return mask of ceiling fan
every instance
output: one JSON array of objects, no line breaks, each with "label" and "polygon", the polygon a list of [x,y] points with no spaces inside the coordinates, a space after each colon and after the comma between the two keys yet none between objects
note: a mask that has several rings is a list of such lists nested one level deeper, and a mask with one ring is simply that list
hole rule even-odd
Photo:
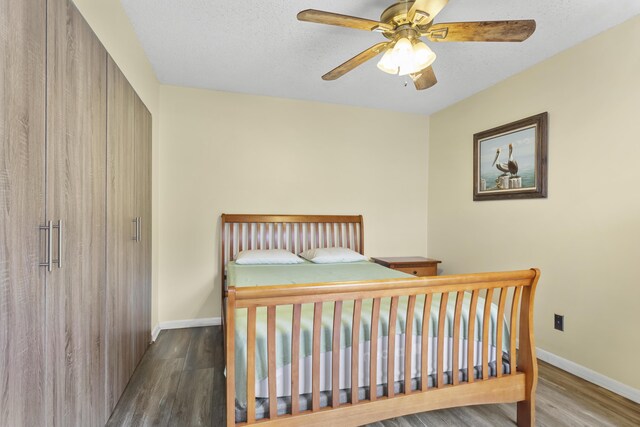
[{"label": "ceiling fan", "polygon": [[433,42],[455,42],[478,41],[503,42],[520,42],[525,40],[535,31],[536,25],[535,20],[521,20],[443,23],[434,24],[432,19],[447,5],[448,0],[408,0],[395,3],[383,11],[378,21],[311,9],[301,11],[297,16],[298,20],[370,31],[379,32],[389,40],[379,43],[360,53],[322,76],[322,80],[335,80],[362,64],[380,54],[385,53],[378,64],[379,69],[390,74],[410,75],[417,90],[424,90],[436,84],[437,80],[431,64],[435,61],[436,55],[420,38],[424,37]]}]

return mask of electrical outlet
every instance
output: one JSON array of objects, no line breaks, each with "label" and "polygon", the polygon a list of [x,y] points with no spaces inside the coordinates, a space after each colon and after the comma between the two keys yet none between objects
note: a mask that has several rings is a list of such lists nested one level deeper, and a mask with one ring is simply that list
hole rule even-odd
[{"label": "electrical outlet", "polygon": [[564,316],[562,315],[554,314],[554,329],[561,331],[564,331]]}]

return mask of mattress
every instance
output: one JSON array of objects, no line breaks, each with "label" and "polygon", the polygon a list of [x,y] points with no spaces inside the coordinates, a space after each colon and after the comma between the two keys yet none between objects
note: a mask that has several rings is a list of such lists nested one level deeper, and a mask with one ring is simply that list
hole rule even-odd
[{"label": "mattress", "polygon": [[399,278],[414,278],[414,276],[398,271],[390,269],[369,261],[362,261],[349,263],[315,264],[305,260],[304,263],[285,265],[240,265],[230,261],[227,266],[227,286],[241,287],[292,284],[373,280]]},{"label": "mattress", "polygon": [[[348,281],[358,281],[414,277],[367,261],[353,263],[333,264],[315,264],[307,262],[293,265],[238,265],[232,262],[228,264],[228,285],[237,287]],[[276,313],[276,383],[277,396],[285,401],[291,394],[291,353],[292,305],[278,306]],[[236,314],[235,339],[236,407],[246,408],[247,342],[247,309],[237,309]],[[469,308],[471,295],[465,294],[462,308],[459,353],[460,369],[467,369],[467,348],[470,341],[475,347],[473,367],[482,365],[482,329],[484,310],[484,299],[478,298],[476,313],[476,332],[474,337],[467,337]],[[301,312],[300,361],[299,367],[300,395],[311,393],[313,310],[313,304],[303,304]],[[266,308],[258,308],[256,312],[256,382],[255,395],[257,400],[268,398],[267,319]],[[331,382],[333,311],[333,303],[325,303],[323,307],[320,343],[320,391],[332,390]],[[340,342],[340,389],[351,388],[351,328],[353,308],[353,301],[343,302]],[[369,389],[370,322],[373,303],[371,299],[362,300],[359,363],[359,388]],[[381,303],[378,329],[379,337],[375,344],[378,348],[378,375],[376,387],[387,383],[387,337],[389,316],[390,298],[382,298]],[[394,383],[404,380],[404,361],[406,318],[408,297],[400,297],[398,306],[396,332]],[[411,378],[420,378],[421,364],[422,316],[425,296],[417,296],[415,305],[413,333]],[[431,306],[428,332],[429,336],[428,375],[436,373],[437,359],[437,330],[441,295],[435,294]],[[455,294],[451,294],[446,308],[444,351],[444,372],[451,372],[451,350],[453,346],[453,320],[455,308]],[[492,303],[489,325],[490,355],[488,363],[495,365],[496,353],[495,343],[497,327],[503,327],[503,348],[499,354],[506,350],[509,339],[509,332],[505,320],[497,320],[497,307]]]}]

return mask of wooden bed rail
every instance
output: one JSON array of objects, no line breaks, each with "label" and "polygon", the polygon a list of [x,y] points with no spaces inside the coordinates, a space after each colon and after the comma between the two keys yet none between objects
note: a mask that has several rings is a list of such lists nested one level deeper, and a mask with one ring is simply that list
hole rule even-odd
[{"label": "wooden bed rail", "polygon": [[[261,425],[270,426],[321,426],[337,424],[344,426],[359,425],[383,419],[448,407],[517,401],[517,421],[519,426],[533,426],[535,422],[535,393],[537,382],[537,367],[533,334],[533,310],[535,290],[540,273],[537,269],[522,271],[356,282],[229,288],[227,292],[225,329],[226,365],[227,426]],[[345,301],[353,301],[353,313],[351,323],[351,385],[348,391],[349,403],[339,403],[340,351],[331,351],[331,396],[327,407],[320,408],[320,343],[322,311],[325,304],[333,305],[332,349],[339,349],[343,306]],[[361,304],[371,299],[370,343],[377,343],[383,332],[387,332],[387,378],[391,378],[383,396],[377,396],[376,387],[370,387],[365,399],[359,399],[360,326],[364,315]],[[412,374],[412,351],[413,339],[404,339],[404,373],[398,393],[394,388],[395,369],[396,325],[401,297],[406,297],[405,337],[412,337],[417,298],[423,296],[425,301],[422,316],[422,331],[429,331],[432,304],[439,314],[432,344],[428,333],[423,332],[420,341],[420,373],[416,391],[411,388]],[[284,351],[276,346],[276,310],[277,306],[292,306],[291,332],[291,409],[287,414],[277,415],[276,380],[276,351]],[[256,420],[255,375],[256,347],[256,311],[260,308],[267,308],[267,344],[268,412],[263,419]],[[235,324],[236,311],[245,310],[247,318],[246,369],[247,408],[246,421],[235,423]],[[311,405],[309,410],[300,411],[300,380],[299,375],[302,304],[313,304]],[[467,345],[467,367],[463,368],[459,355],[461,348],[461,321],[464,303],[469,313],[467,329],[468,342],[473,344],[474,336],[481,334],[480,375],[477,379],[474,364],[476,345]],[[450,383],[445,383],[445,323],[448,301],[454,301],[452,343],[448,363],[451,368]],[[495,375],[490,375],[491,338],[489,334],[492,302],[497,308]],[[370,345],[368,383],[377,384],[378,345]],[[380,331],[379,323],[382,299],[390,300],[388,315],[388,330]],[[435,345],[436,369],[433,375],[433,387],[429,387],[428,358],[430,345]],[[503,373],[502,348],[509,354],[509,370]],[[504,337],[502,324],[505,318],[511,337]],[[483,310],[483,320],[476,323],[476,310]],[[517,339],[519,344],[516,358]]]}]

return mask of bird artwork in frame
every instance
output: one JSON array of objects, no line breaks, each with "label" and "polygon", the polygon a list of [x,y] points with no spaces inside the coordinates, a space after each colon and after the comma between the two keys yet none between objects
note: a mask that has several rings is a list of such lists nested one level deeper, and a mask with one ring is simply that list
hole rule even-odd
[{"label": "bird artwork in frame", "polygon": [[478,133],[474,134],[474,168],[473,197],[474,201],[508,199],[547,198],[547,158],[548,114],[546,112]]}]

